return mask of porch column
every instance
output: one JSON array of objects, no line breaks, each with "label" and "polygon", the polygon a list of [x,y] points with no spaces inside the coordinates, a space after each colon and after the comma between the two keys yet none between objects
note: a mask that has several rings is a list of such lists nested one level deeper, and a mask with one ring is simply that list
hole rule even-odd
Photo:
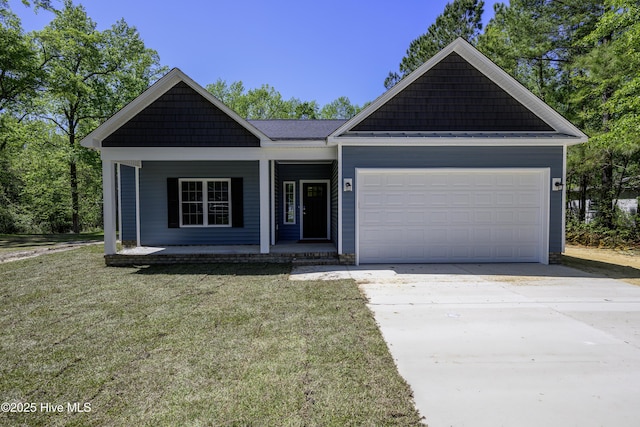
[{"label": "porch column", "polygon": [[259,200],[260,202],[260,253],[269,253],[270,231],[270,220],[269,197],[270,193],[269,188],[269,163],[267,159],[259,159],[259,172],[260,194]]},{"label": "porch column", "polygon": [[116,254],[116,200],[114,164],[113,161],[102,159],[102,166],[103,192],[103,207],[104,229],[104,251],[105,255]]},{"label": "porch column", "polygon": [[139,247],[141,239],[140,236],[140,177],[140,167],[136,166],[135,169],[135,199],[136,203],[135,207],[136,209],[136,246]]}]

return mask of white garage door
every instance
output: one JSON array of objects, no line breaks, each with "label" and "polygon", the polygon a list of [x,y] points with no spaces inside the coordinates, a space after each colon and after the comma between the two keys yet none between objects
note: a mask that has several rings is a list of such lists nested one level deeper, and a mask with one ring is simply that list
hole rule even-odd
[{"label": "white garage door", "polygon": [[359,263],[489,262],[548,262],[548,225],[549,173],[547,169],[357,169],[357,257]]}]

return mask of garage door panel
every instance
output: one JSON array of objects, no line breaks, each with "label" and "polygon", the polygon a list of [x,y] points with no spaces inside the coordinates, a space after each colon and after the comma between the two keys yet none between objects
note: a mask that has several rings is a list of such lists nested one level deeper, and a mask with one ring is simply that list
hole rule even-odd
[{"label": "garage door panel", "polygon": [[433,210],[425,212],[425,219],[426,217],[425,225],[436,226],[446,226],[449,221],[448,211],[437,211]]},{"label": "garage door panel", "polygon": [[449,194],[445,193],[433,192],[428,192],[424,195],[426,195],[426,205],[437,207],[438,206],[444,207],[448,207],[450,202],[449,198]]},{"label": "garage door panel", "polygon": [[469,208],[474,206],[474,203],[472,201],[472,194],[466,193],[459,193],[461,194],[453,195],[450,199],[451,206],[459,208]]},{"label": "garage door panel", "polygon": [[421,225],[425,224],[425,212],[423,211],[415,211],[411,210],[413,211],[407,211],[405,214],[406,224],[410,226],[413,225]]},{"label": "garage door panel", "polygon": [[358,183],[358,255],[360,262],[542,262],[546,253],[543,249],[546,207],[542,197],[549,197],[544,191],[543,170],[415,170],[380,172],[358,174]]},{"label": "garage door panel", "polygon": [[388,193],[384,199],[384,203],[388,206],[404,206],[406,202],[407,194],[401,193]]},{"label": "garage door panel", "polygon": [[406,201],[406,205],[412,207],[418,207],[423,208],[427,206],[427,200],[424,192],[412,192],[407,194]]},{"label": "garage door panel", "polygon": [[492,224],[496,221],[495,220],[494,212],[488,209],[484,209],[486,210],[478,210],[474,212],[474,223],[477,224],[482,224],[487,225]]}]

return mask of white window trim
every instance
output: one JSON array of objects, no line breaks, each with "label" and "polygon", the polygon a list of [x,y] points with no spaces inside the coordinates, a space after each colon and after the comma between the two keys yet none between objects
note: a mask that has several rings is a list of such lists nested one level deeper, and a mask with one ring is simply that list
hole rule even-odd
[{"label": "white window trim", "polygon": [[[232,227],[232,207],[231,178],[180,178],[178,191],[179,195],[179,210],[180,228],[206,228],[204,227],[227,228]],[[228,216],[229,220],[229,224],[208,224],[208,192],[207,187],[209,182],[228,182],[228,199],[229,212]],[[202,201],[203,207],[203,224],[183,224],[183,211],[182,188],[182,182],[202,182],[203,199]]]},{"label": "white window trim", "polygon": [[[296,192],[296,181],[283,181],[283,224],[288,225],[296,225],[296,201],[297,197]],[[293,222],[287,221],[287,193],[286,189],[288,184],[293,185],[293,202],[292,204],[294,208]]]}]

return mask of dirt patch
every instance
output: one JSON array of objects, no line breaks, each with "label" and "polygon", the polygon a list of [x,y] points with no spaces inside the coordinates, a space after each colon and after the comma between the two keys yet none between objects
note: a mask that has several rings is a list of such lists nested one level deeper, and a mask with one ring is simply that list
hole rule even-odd
[{"label": "dirt patch", "polygon": [[640,251],[636,250],[628,250],[606,249],[572,245],[568,245],[562,259],[562,264],[572,267],[600,276],[613,278],[622,280],[628,283],[640,286]]},{"label": "dirt patch", "polygon": [[4,253],[0,254],[0,263],[15,261],[36,257],[41,255],[72,250],[84,246],[98,244],[103,242],[76,242],[78,243],[62,244],[58,244],[54,246],[42,248],[20,251]]}]

